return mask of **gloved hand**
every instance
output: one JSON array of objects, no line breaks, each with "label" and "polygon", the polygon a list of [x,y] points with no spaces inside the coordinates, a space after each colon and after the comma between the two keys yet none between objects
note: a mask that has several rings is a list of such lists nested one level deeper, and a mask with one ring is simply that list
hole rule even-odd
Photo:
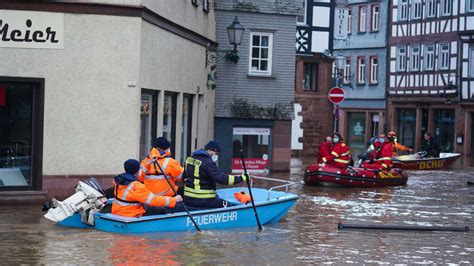
[{"label": "gloved hand", "polygon": [[251,176],[247,173],[245,173],[241,175],[242,178],[244,182],[250,181],[251,180]]}]

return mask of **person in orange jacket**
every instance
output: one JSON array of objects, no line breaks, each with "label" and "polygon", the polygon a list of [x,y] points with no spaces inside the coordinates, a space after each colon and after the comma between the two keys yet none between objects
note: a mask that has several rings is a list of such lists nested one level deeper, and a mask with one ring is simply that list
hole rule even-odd
[{"label": "person in orange jacket", "polygon": [[393,160],[392,162],[393,155],[393,151],[395,144],[396,135],[391,133],[393,133],[394,132],[389,132],[386,137],[380,148],[376,157],[377,158],[375,162],[373,163],[369,163],[365,162],[363,163],[363,167],[367,169],[378,170],[380,170],[386,173],[393,167]]},{"label": "person in orange jacket", "polygon": [[323,163],[323,157],[325,157],[329,156],[331,152],[332,142],[332,138],[329,136],[328,135],[325,139],[325,141],[320,143],[318,151],[318,163]]},{"label": "person in orange jacket", "polygon": [[[149,154],[141,163],[140,179],[150,191],[157,195],[171,196],[175,196],[173,189],[169,185],[159,167],[161,167],[176,191],[181,191],[183,188],[178,188],[177,183],[182,181],[182,177],[184,170],[182,166],[176,160],[171,157],[170,149],[170,143],[165,137],[159,137],[154,141],[153,146]],[[154,164],[156,163],[160,166]]]},{"label": "person in orange jacket", "polygon": [[115,187],[114,192],[114,200],[112,204],[112,214],[114,214],[129,217],[139,217],[150,214],[157,214],[155,213],[146,213],[145,206],[174,208],[177,202],[181,202],[183,200],[181,196],[170,197],[166,196],[159,196],[154,194],[146,188],[146,187],[138,178],[138,173],[140,168],[140,164],[137,160],[129,159],[124,164],[125,173],[120,174],[114,178],[114,183]]},{"label": "person in orange jacket", "polygon": [[399,155],[399,151],[404,151],[413,152],[413,149],[405,146],[397,142],[397,140],[396,133],[393,131],[389,131],[391,132],[388,132],[387,136],[391,136],[394,140],[393,144],[394,144],[392,148],[392,156],[395,157]]},{"label": "person in orange jacket", "polygon": [[334,166],[341,169],[345,169],[349,166],[350,160],[350,152],[349,148],[343,141],[343,139],[339,133],[334,133],[332,140],[334,144],[334,145],[331,151],[331,154],[322,158],[323,163]]}]

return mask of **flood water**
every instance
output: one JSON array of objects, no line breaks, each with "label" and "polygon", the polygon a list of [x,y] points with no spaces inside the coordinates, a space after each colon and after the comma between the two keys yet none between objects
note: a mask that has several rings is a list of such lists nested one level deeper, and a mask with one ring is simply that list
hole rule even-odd
[{"label": "flood water", "polygon": [[[188,232],[135,235],[122,235],[83,229],[74,229],[57,226],[43,218],[40,206],[0,207],[0,265],[23,264],[159,264],[173,265],[188,264],[254,264],[258,265],[331,264],[443,264],[474,264],[474,186],[467,185],[467,180],[474,180],[474,168],[468,163],[458,162],[452,170],[426,172],[410,171],[407,186],[375,189],[308,187],[302,185],[302,174],[307,163],[297,159],[292,159],[292,170],[289,178],[298,183],[290,191],[301,196],[298,202],[279,223],[264,226],[264,232],[257,232],[256,228],[248,227],[231,230],[216,230],[202,233]],[[363,224],[381,223],[388,224],[453,226],[470,226],[470,232],[435,232],[368,230],[337,230],[337,222]],[[273,174],[278,178],[288,178],[288,174]]]}]

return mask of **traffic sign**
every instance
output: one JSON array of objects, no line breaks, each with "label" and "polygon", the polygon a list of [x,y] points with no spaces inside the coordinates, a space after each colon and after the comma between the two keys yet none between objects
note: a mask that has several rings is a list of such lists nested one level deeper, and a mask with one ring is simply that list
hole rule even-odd
[{"label": "traffic sign", "polygon": [[334,104],[340,104],[344,99],[344,92],[342,88],[338,87],[334,87],[329,90],[328,97],[329,101],[333,103]]}]

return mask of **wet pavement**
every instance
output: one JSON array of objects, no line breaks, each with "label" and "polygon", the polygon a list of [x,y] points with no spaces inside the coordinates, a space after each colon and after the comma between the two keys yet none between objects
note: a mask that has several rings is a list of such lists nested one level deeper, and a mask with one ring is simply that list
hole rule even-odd
[{"label": "wet pavement", "polygon": [[[305,167],[312,159],[293,159],[289,179],[298,183],[290,191],[301,196],[298,202],[278,224],[264,225],[263,233],[248,227],[229,230],[217,230],[201,233],[189,232],[124,235],[56,226],[43,218],[40,206],[0,207],[0,265],[25,264],[96,264],[117,265],[137,264],[170,265],[193,264],[232,264],[281,265],[333,263],[338,265],[354,263],[361,264],[474,264],[474,186],[467,185],[467,181],[474,179],[474,165],[471,160],[464,158],[455,164],[454,169],[441,171],[410,171],[408,185],[400,187],[367,189],[357,188],[341,188],[307,187],[302,185],[302,176]],[[337,222],[364,224],[378,223],[387,224],[454,226],[471,226],[470,232],[440,232],[365,230],[337,230]],[[288,174],[278,173],[271,176],[287,180]]]}]

